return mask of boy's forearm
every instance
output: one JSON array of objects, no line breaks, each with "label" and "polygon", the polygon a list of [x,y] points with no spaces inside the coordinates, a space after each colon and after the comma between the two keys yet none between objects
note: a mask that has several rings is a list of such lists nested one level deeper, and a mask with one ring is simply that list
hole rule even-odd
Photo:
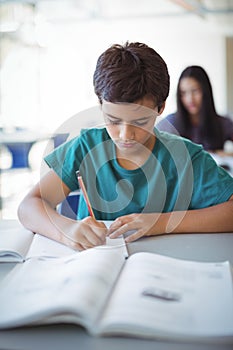
[{"label": "boy's forearm", "polygon": [[31,198],[21,203],[18,210],[18,216],[20,221],[25,227],[33,232],[41,234],[47,237],[62,243],[65,243],[65,237],[62,229],[67,218],[64,217],[57,213],[56,209],[52,208],[47,202],[42,200],[38,198]]},{"label": "boy's forearm", "polygon": [[233,232],[233,200],[227,202],[210,207],[202,209],[184,211],[169,213],[165,214],[166,227],[165,232],[168,233],[188,233],[195,232],[193,233],[204,232]]}]

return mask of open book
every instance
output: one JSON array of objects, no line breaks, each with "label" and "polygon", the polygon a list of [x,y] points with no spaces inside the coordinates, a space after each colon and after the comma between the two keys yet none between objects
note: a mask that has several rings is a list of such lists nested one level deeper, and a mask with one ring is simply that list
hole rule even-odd
[{"label": "open book", "polygon": [[[0,262],[22,262],[29,258],[39,256],[56,257],[60,257],[67,256],[74,253],[76,251],[60,243],[38,234],[34,234],[34,233],[26,229],[16,220],[3,220],[0,225]],[[111,239],[107,236],[106,243],[106,247],[114,247],[121,251],[126,258],[128,255],[123,236],[116,239]],[[110,226],[110,221],[105,223]]]},{"label": "open book", "polygon": [[126,260],[117,250],[105,250],[93,248],[81,253],[76,253],[70,256],[56,259],[42,257],[29,259],[22,264],[18,264],[5,278],[0,285],[0,328],[8,328],[26,325],[33,325],[53,323],[73,323],[83,326],[91,335],[126,335],[140,337],[175,339],[215,339],[219,337],[233,337],[233,296],[230,266],[228,262],[208,263],[187,261],[149,253],[135,253]]}]

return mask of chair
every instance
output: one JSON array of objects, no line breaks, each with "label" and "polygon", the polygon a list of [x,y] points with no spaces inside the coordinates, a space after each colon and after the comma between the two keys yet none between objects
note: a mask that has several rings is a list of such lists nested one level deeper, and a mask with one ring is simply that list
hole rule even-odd
[{"label": "chair", "polygon": [[[29,155],[33,145],[38,140],[28,137],[29,133],[27,129],[15,127],[12,132],[5,132],[3,128],[1,131],[0,144],[0,187],[1,191],[0,196],[0,215],[3,217],[8,210],[9,204],[11,209],[14,205],[16,208],[19,195],[28,189],[29,185],[34,182],[34,170],[31,166],[29,159]],[[23,136],[27,133],[26,137]]]},{"label": "chair", "polygon": [[55,148],[62,144],[62,143],[66,142],[67,139],[69,135],[69,133],[57,133],[52,137],[54,144],[54,148]]},{"label": "chair", "polygon": [[58,213],[67,217],[75,220],[77,218],[78,206],[79,202],[80,194],[79,190],[72,192],[58,205],[57,209]]},{"label": "chair", "polygon": [[34,142],[23,142],[25,143],[19,142],[21,143],[7,143],[6,145],[12,155],[12,162],[11,169],[20,168],[30,168],[29,162],[28,159],[29,153],[31,149]]},{"label": "chair", "polygon": [[[57,206],[57,210],[60,214],[72,219],[76,219],[77,217],[78,208],[80,192],[78,190],[72,192]],[[66,141],[69,135],[69,133],[57,133],[53,136],[54,148],[55,148],[59,146]]]},{"label": "chair", "polygon": [[12,137],[7,141],[4,142],[5,147],[10,151],[12,161],[9,169],[13,169],[26,168],[30,169],[29,158],[29,154],[33,145],[35,144],[37,140],[30,139],[30,138],[23,136],[23,139],[21,139],[21,134],[25,135],[25,133],[28,134],[28,129],[23,127],[15,127],[14,130],[10,135],[13,134],[13,136],[14,140],[11,140]]}]

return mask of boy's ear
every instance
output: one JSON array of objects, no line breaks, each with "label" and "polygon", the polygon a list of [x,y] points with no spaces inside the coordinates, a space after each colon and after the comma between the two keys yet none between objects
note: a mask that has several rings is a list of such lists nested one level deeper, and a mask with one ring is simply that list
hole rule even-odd
[{"label": "boy's ear", "polygon": [[161,106],[158,111],[158,112],[160,116],[163,112],[165,108],[166,102],[165,100]]}]

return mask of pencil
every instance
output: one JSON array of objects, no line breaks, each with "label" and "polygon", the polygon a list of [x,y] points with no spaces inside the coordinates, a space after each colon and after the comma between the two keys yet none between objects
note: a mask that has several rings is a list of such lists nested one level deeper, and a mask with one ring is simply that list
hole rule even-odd
[{"label": "pencil", "polygon": [[84,198],[86,202],[88,209],[89,212],[91,216],[95,219],[95,216],[92,208],[90,202],[85,186],[81,175],[79,171],[76,171],[76,175],[79,183],[79,185],[83,193]]}]

